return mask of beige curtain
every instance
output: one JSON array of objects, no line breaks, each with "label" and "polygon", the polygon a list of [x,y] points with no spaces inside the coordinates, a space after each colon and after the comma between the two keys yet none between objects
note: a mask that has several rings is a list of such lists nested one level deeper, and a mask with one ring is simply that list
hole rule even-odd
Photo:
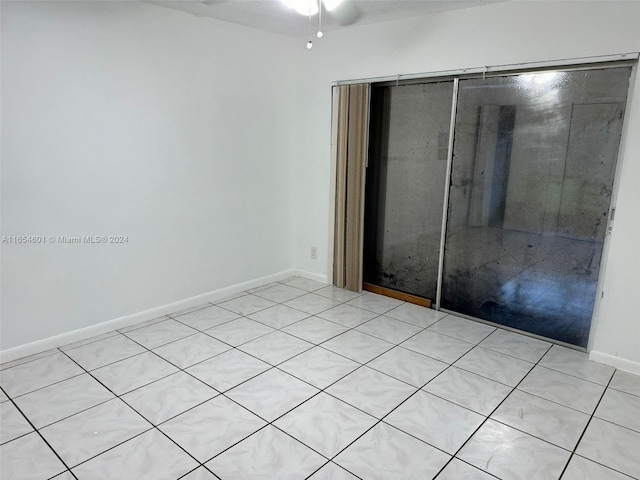
[{"label": "beige curtain", "polygon": [[370,89],[368,83],[336,87],[334,93],[337,97],[334,102],[332,141],[336,165],[336,182],[333,281],[336,286],[358,292],[362,290],[362,265],[364,206],[364,192],[369,120],[369,95]]}]

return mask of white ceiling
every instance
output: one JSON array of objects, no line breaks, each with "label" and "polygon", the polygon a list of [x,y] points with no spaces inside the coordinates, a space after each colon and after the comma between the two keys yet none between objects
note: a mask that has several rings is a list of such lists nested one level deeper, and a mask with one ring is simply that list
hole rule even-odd
[{"label": "white ceiling", "polygon": [[[201,17],[209,17],[266,31],[291,36],[304,36],[318,29],[318,16],[313,16],[309,27],[309,18],[301,15],[283,5],[280,0],[145,0],[147,3],[181,11]],[[374,23],[459,9],[475,7],[509,0],[346,0],[333,12],[322,11],[322,30],[327,31],[345,28],[350,25],[358,25]]]}]

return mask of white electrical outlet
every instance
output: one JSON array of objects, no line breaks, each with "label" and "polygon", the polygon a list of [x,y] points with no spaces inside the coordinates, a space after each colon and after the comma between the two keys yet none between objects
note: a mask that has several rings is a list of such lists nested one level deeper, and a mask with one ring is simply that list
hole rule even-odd
[{"label": "white electrical outlet", "polygon": [[310,251],[310,255],[311,259],[316,260],[317,258],[317,247],[312,246]]}]

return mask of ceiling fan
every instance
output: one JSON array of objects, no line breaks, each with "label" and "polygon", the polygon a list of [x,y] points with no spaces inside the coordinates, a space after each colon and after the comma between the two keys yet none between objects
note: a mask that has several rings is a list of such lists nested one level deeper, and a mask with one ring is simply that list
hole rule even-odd
[{"label": "ceiling fan", "polygon": [[[323,37],[322,26],[322,18],[323,10],[337,20],[340,25],[349,25],[355,22],[359,17],[358,12],[350,2],[342,0],[279,0],[286,6],[293,9],[301,15],[308,16],[310,21],[312,16],[318,15],[318,25],[317,38]],[[307,44],[307,48],[311,49],[313,44],[310,38]]]},{"label": "ceiling fan", "polygon": [[293,9],[298,13],[305,16],[313,16],[319,13],[322,14],[321,7],[330,15],[338,21],[343,26],[349,25],[355,22],[359,16],[358,11],[350,0],[279,0],[286,6]]},{"label": "ceiling fan", "polygon": [[[318,29],[316,34],[319,39],[324,35],[322,28],[326,18],[328,20],[327,24],[331,27],[352,25],[360,20],[363,14],[362,10],[357,4],[359,3],[352,0],[268,0],[268,3],[280,4],[304,17],[308,17],[309,21],[309,34],[311,35],[311,26],[313,17],[317,17],[317,23]],[[240,0],[195,0],[196,2],[209,7],[213,7],[229,5]],[[307,48],[312,48],[313,45],[310,38],[307,44]],[[252,0],[243,0],[249,4]],[[315,25],[316,21],[314,18],[313,22]],[[150,3],[156,3],[154,0]]]}]

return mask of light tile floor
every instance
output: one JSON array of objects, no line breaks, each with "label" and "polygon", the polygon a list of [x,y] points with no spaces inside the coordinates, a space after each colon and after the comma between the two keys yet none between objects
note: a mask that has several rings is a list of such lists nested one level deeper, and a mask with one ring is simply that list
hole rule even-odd
[{"label": "light tile floor", "polygon": [[216,303],[206,304],[0,366],[0,478],[8,480],[130,479],[173,480],[241,479],[310,480],[390,479],[619,480],[640,477],[640,377],[587,360],[587,355],[563,347],[369,293],[359,295],[298,277],[260,287]]}]

